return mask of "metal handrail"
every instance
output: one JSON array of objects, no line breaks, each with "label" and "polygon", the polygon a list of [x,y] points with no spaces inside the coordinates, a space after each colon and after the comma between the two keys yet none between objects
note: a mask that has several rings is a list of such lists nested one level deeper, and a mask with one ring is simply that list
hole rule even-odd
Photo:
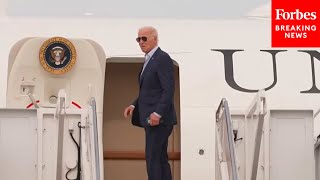
[{"label": "metal handrail", "polygon": [[36,101],[31,93],[28,93],[28,95],[30,99],[31,100],[33,105],[34,105],[35,108],[39,108],[39,107]]},{"label": "metal handrail", "polygon": [[96,180],[100,180],[101,179],[100,174],[100,167],[99,150],[98,132],[97,114],[96,107],[96,102],[94,97],[92,97],[91,100],[90,104],[92,107],[93,123],[94,141],[95,156],[96,176]]},{"label": "metal handrail", "polygon": [[316,118],[320,113],[320,107],[314,114],[314,118]]},{"label": "metal handrail", "polygon": [[260,153],[260,149],[262,137],[263,128],[264,122],[264,118],[267,112],[267,104],[266,100],[265,91],[263,90],[259,90],[259,91],[255,97],[247,110],[245,117],[247,118],[256,114],[254,113],[257,113],[258,117],[258,122],[256,134],[255,139],[255,144],[253,160],[252,165],[251,180],[255,180],[257,179],[258,167]]},{"label": "metal handrail", "polygon": [[[58,142],[57,153],[56,176],[56,180],[60,180],[62,176],[62,170],[63,150],[64,142],[63,144],[64,136],[64,132],[65,114],[65,107],[66,101],[65,103],[66,98],[62,95],[66,95],[65,94],[59,93],[58,102],[57,100],[56,114],[58,121]],[[62,109],[64,109],[64,114],[62,114]],[[63,91],[58,91],[61,92]]]},{"label": "metal handrail", "polygon": [[252,116],[258,109],[258,114],[266,114],[267,110],[266,100],[265,91],[266,90],[259,90],[257,94],[256,95],[248,108],[245,116],[247,117]]},{"label": "metal handrail", "polygon": [[[320,133],[317,137],[316,141],[314,145],[314,149],[317,149],[320,145]],[[320,107],[314,114],[313,118],[316,119],[319,114],[320,116]]]},{"label": "metal handrail", "polygon": [[230,152],[231,163],[232,173],[232,180],[238,180],[238,175],[237,171],[236,162],[235,147],[233,139],[233,132],[231,118],[230,112],[227,101],[224,97],[221,101],[219,106],[216,112],[216,122],[220,122],[218,121],[222,120],[221,117],[224,113],[227,127],[228,145]]}]

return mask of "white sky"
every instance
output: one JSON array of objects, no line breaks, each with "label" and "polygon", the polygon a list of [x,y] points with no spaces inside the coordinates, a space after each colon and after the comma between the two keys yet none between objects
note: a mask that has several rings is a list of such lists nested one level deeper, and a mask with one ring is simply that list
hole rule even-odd
[{"label": "white sky", "polygon": [[6,14],[9,16],[82,16],[86,13],[89,13],[99,17],[159,17],[182,18],[220,18],[239,17],[247,15],[247,13],[260,6],[270,1],[268,0],[188,0],[133,0],[60,0],[0,0],[7,5]]}]

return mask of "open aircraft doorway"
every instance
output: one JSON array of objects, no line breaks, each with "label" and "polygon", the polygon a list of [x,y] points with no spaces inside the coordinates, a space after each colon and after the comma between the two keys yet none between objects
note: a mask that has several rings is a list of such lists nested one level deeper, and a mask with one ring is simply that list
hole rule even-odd
[{"label": "open aircraft doorway", "polygon": [[[104,158],[104,180],[123,180],[132,179],[147,180],[145,157],[145,135],[143,129],[136,127],[131,124],[131,120],[126,120],[123,116],[123,110],[137,97],[139,88],[138,81],[138,75],[143,65],[143,58],[135,57],[115,57],[107,59],[105,75],[104,101],[103,118],[103,136]],[[174,101],[177,114],[178,125],[176,125],[169,139],[168,149],[168,153],[172,170],[173,180],[180,180],[180,130],[180,93],[179,70],[178,64],[174,61],[175,85],[175,94]]]}]

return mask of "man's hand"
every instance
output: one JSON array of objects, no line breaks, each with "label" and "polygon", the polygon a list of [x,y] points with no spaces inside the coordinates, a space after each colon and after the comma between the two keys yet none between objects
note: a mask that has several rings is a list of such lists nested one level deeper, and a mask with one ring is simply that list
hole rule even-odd
[{"label": "man's hand", "polygon": [[160,124],[160,117],[156,115],[153,113],[151,113],[150,116],[150,125],[152,126],[156,126]]},{"label": "man's hand", "polygon": [[132,116],[134,108],[134,106],[129,105],[131,106],[126,107],[124,111],[124,116],[127,120],[129,116]]}]

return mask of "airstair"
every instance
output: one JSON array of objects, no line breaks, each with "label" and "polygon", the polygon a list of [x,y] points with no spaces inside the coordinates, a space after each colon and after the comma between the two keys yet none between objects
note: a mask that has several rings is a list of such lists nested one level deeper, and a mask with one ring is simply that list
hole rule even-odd
[{"label": "airstair", "polygon": [[[304,179],[312,180],[319,179],[318,169],[319,165],[319,142],[314,146],[313,129],[313,125],[314,115],[312,110],[278,109],[267,109],[267,99],[264,91],[259,91],[252,102],[249,106],[246,112],[238,112],[230,110],[226,99],[222,99],[219,107],[216,112],[216,180],[300,180]],[[316,169],[314,158],[316,157]]]},{"label": "airstair", "polygon": [[[316,180],[320,180],[320,169],[319,171],[320,167],[320,133],[317,137],[314,147],[315,163],[316,175],[315,173]],[[318,109],[314,114],[314,118],[315,120],[319,120],[320,116],[320,109]]]},{"label": "airstair", "polygon": [[95,99],[93,97],[85,108],[77,109],[65,107],[67,95],[62,88],[59,93],[55,109],[51,108],[39,107],[33,99],[33,105],[38,108],[32,109],[0,109],[0,162],[9,162],[7,163],[0,163],[0,169],[1,179],[10,180],[22,179],[35,180],[59,180],[63,179],[82,180],[102,180],[101,174],[100,163],[98,137],[98,131]]}]

